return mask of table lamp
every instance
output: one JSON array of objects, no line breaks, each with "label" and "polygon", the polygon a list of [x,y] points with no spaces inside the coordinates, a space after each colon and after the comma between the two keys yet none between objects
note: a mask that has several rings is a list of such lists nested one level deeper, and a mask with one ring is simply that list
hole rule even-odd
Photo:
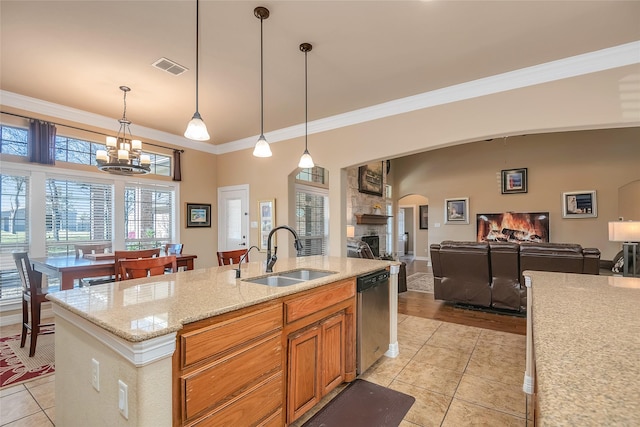
[{"label": "table lamp", "polygon": [[347,225],[346,234],[348,239],[349,238],[354,238],[355,234],[355,227],[352,225]]},{"label": "table lamp", "polygon": [[[640,243],[640,221],[613,221],[608,223],[609,225],[609,241],[623,242],[624,260],[623,276],[628,277],[635,277],[637,269],[636,265],[638,241]],[[628,255],[631,251],[631,257]]]}]

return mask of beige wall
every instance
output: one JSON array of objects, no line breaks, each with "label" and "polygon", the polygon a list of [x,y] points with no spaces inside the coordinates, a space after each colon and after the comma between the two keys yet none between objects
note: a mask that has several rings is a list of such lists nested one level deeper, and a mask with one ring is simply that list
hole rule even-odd
[{"label": "beige wall", "polygon": [[629,220],[640,221],[640,180],[637,180],[620,187],[618,194],[618,200],[619,206],[618,213],[620,217],[624,218],[624,220]]},{"label": "beige wall", "polygon": [[[459,240],[475,240],[476,227],[475,218],[477,213],[522,212],[550,211],[550,241],[556,242],[578,243],[586,247],[598,247],[602,252],[602,258],[610,260],[620,249],[620,245],[608,241],[607,222],[618,218],[618,188],[640,177],[640,128],[570,132],[522,136],[481,142],[442,149],[396,159],[392,166],[396,171],[396,193],[401,197],[407,194],[421,194],[429,198],[429,243],[436,243],[446,239]],[[598,218],[566,219],[562,217],[562,192],[596,190]],[[466,225],[444,225],[444,198],[469,197],[470,224]],[[501,169],[528,168],[528,192],[523,194],[501,194],[500,179]]]}]

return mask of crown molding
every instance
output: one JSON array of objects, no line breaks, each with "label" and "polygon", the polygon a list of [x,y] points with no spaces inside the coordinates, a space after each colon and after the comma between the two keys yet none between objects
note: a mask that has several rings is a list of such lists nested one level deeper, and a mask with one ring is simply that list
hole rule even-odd
[{"label": "crown molding", "polygon": [[[313,121],[308,123],[308,134],[320,133],[340,128],[396,115],[507,91],[579,76],[640,63],[640,41],[621,45],[554,61],[463,83],[391,101]],[[268,141],[272,143],[304,136],[304,123],[264,134]],[[226,143],[218,146],[221,153],[250,148],[259,138],[256,136]]]},{"label": "crown molding", "polygon": [[[0,93],[1,104],[7,106],[47,116],[106,129],[115,129],[114,124],[118,121],[113,118],[108,117],[30,97],[2,90]],[[190,140],[186,138],[151,128],[136,125],[132,125],[135,131],[135,135],[143,139],[149,139],[170,144],[179,147],[183,147],[214,154],[218,154],[218,151],[214,145],[203,142]]]}]

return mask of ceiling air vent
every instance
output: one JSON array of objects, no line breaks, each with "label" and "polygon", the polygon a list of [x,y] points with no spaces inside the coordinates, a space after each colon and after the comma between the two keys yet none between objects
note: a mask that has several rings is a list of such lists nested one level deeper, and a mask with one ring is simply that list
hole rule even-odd
[{"label": "ceiling air vent", "polygon": [[168,59],[163,57],[158,60],[151,65],[155,67],[169,73],[177,76],[183,73],[189,69],[176,63]]}]

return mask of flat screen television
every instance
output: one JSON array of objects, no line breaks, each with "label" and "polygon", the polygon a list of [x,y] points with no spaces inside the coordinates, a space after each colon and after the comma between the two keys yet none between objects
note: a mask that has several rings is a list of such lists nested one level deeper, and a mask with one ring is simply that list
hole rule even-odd
[{"label": "flat screen television", "polygon": [[504,213],[499,213],[477,214],[477,242],[487,241],[518,242],[549,242],[549,212],[524,213],[506,212]]}]

